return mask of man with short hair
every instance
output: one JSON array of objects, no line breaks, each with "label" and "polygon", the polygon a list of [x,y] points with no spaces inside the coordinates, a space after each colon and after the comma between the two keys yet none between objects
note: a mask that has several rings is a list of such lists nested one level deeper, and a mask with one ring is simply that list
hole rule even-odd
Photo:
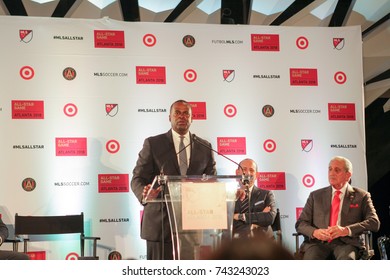
[{"label": "man with short hair", "polygon": [[380,226],[380,222],[373,204],[370,193],[359,188],[350,185],[349,182],[353,173],[352,164],[346,157],[337,156],[331,159],[328,169],[328,180],[331,185],[311,192],[300,216],[295,225],[297,232],[304,235],[305,239],[301,246],[301,250],[303,253],[303,259],[313,259],[322,260],[330,258],[341,259],[355,259],[359,258],[359,250],[363,248],[364,244],[360,236],[364,231],[378,231]]},{"label": "man with short hair", "polygon": [[139,152],[139,156],[133,171],[133,176],[131,182],[131,187],[137,199],[144,207],[144,209],[141,226],[141,238],[146,240],[147,248],[147,260],[153,260],[164,259],[166,260],[173,259],[173,249],[168,214],[165,203],[146,202],[146,194],[150,198],[161,198],[161,186],[149,192],[153,179],[162,172],[166,175],[216,175],[216,168],[212,149],[210,143],[197,136],[194,142],[194,135],[189,132],[192,121],[192,108],[190,104],[183,100],[177,100],[171,105],[170,109],[169,120],[171,124],[171,128],[168,132],[145,139],[142,150]]}]

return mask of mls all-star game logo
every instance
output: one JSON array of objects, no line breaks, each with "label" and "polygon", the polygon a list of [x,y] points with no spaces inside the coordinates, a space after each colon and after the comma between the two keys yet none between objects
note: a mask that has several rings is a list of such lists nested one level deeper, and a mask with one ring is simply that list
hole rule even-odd
[{"label": "mls all-star game logo", "polygon": [[23,43],[28,43],[32,40],[33,36],[33,31],[31,30],[19,30],[19,35],[20,41],[25,42]]}]

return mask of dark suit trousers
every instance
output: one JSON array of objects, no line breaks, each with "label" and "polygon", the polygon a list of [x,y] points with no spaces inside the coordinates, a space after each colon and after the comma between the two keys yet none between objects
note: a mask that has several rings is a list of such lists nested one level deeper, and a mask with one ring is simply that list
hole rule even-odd
[{"label": "dark suit trousers", "polygon": [[159,242],[147,241],[147,260],[173,260],[173,248],[172,243],[164,242],[166,243]]},{"label": "dark suit trousers", "polygon": [[358,254],[359,250],[358,248],[352,245],[346,244],[337,239],[336,239],[329,243],[327,242],[319,242],[315,245],[308,247],[305,251],[303,257],[304,260],[324,260],[328,259],[345,260],[354,260],[358,258]]}]

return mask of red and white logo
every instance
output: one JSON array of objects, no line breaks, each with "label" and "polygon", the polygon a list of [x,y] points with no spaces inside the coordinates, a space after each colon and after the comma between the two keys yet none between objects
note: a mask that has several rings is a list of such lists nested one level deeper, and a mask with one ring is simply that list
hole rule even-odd
[{"label": "red and white logo", "polygon": [[333,38],[333,45],[334,49],[340,50],[343,49],[343,48],[345,44],[345,39],[343,38]]},{"label": "red and white logo", "polygon": [[224,113],[227,117],[231,118],[235,116],[237,112],[237,111],[236,107],[232,104],[229,104],[224,107]]},{"label": "red and white logo", "polygon": [[340,84],[344,84],[346,82],[347,78],[345,73],[340,71],[338,73],[337,71],[334,75],[334,79],[336,82],[336,83]]},{"label": "red and white logo", "polygon": [[304,186],[309,188],[313,186],[314,186],[315,182],[315,178],[311,175],[309,174],[307,174],[302,178],[302,182]]},{"label": "red and white logo", "polygon": [[146,34],[143,38],[143,42],[145,45],[145,46],[149,47],[153,47],[156,43],[157,42],[156,37],[152,34]]},{"label": "red and white logo", "polygon": [[312,150],[313,146],[313,140],[309,139],[302,139],[301,142],[301,146],[302,150],[306,152],[310,152]]},{"label": "red and white logo", "polygon": [[271,153],[275,151],[276,149],[276,143],[275,141],[271,139],[268,139],[264,141],[263,146],[264,150],[267,152]]},{"label": "red and white logo", "polygon": [[30,66],[23,66],[20,70],[20,75],[23,79],[28,80],[32,79],[34,76],[34,69]]},{"label": "red and white logo", "polygon": [[106,144],[106,149],[108,152],[114,154],[112,153],[117,153],[119,151],[120,147],[120,145],[118,141],[114,140],[109,140]]},{"label": "red and white logo", "polygon": [[118,113],[119,109],[119,105],[117,104],[105,104],[105,108],[106,114],[107,115],[111,117],[113,117]]},{"label": "red and white logo", "polygon": [[63,110],[65,115],[69,117],[73,117],[77,114],[78,110],[77,106],[75,104],[69,103],[65,105]]},{"label": "red and white logo", "polygon": [[234,80],[235,76],[235,70],[223,70],[223,75],[224,81],[230,82]]},{"label": "red and white logo", "polygon": [[33,37],[33,31],[31,30],[19,30],[19,37],[21,41],[25,43],[29,43],[32,39]]},{"label": "red and white logo", "polygon": [[193,82],[197,79],[197,75],[196,71],[192,69],[189,69],[184,72],[184,79],[188,82]]},{"label": "red and white logo", "polygon": [[77,253],[73,252],[69,253],[65,258],[65,260],[78,260],[79,256]]},{"label": "red and white logo", "polygon": [[306,49],[308,47],[309,43],[308,39],[302,36],[298,38],[297,37],[296,44],[299,49]]}]

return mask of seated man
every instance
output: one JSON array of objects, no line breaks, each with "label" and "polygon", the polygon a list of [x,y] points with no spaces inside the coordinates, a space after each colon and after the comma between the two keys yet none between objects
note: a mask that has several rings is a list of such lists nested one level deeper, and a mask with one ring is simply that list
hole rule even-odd
[{"label": "seated man", "polygon": [[[0,250],[0,260],[27,260],[29,259],[28,255],[24,254],[25,253],[10,251]],[[0,246],[1,246],[8,236],[8,229],[6,225],[4,223],[0,217]]]},{"label": "seated man", "polygon": [[276,208],[274,195],[272,191],[262,190],[255,185],[258,170],[256,162],[251,159],[245,159],[240,162],[239,167],[236,171],[236,175],[243,175],[250,176],[246,182],[240,182],[240,188],[237,193],[238,198],[235,205],[235,209],[233,219],[233,238],[242,238],[253,237],[257,233],[261,235],[265,234],[271,238],[273,238],[273,232],[271,226],[276,218]]},{"label": "seated man", "polygon": [[369,193],[359,188],[351,186],[349,182],[352,175],[352,163],[346,158],[337,156],[330,160],[328,171],[329,186],[311,192],[302,212],[295,225],[297,232],[303,234],[305,239],[301,246],[301,250],[304,254],[302,259],[311,259],[322,260],[330,258],[341,259],[355,259],[359,258],[359,250],[364,246],[363,241],[359,236],[365,231],[378,231],[380,224],[378,217]]}]

